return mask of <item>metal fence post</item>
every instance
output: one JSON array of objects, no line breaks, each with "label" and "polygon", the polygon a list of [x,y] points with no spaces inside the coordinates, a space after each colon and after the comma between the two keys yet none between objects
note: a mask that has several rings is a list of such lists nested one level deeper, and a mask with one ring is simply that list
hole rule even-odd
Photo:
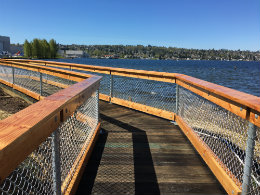
[{"label": "metal fence post", "polygon": [[176,84],[176,113],[178,116],[179,102],[179,86],[180,85]]},{"label": "metal fence post", "polygon": [[42,96],[43,92],[42,79],[42,73],[40,73],[40,96]]},{"label": "metal fence post", "polygon": [[98,122],[100,121],[99,108],[99,89],[97,89],[97,107],[98,119],[97,118]]},{"label": "metal fence post", "polygon": [[249,123],[248,136],[247,141],[245,161],[243,177],[242,190],[242,195],[244,195],[248,194],[250,188],[251,176],[252,167],[254,154],[254,150],[256,134],[256,126],[250,122]]},{"label": "metal fence post", "polygon": [[61,195],[61,172],[60,165],[61,167],[60,158],[60,139],[59,130],[57,130],[52,133],[52,159],[53,177],[53,189],[54,195]]},{"label": "metal fence post", "polygon": [[14,77],[15,72],[15,68],[13,66],[12,69],[12,82],[14,85],[15,81],[15,75]]},{"label": "metal fence post", "polygon": [[113,91],[114,85],[113,87],[114,84],[113,79],[113,75],[111,74],[111,70],[110,73],[110,104],[113,96]]}]

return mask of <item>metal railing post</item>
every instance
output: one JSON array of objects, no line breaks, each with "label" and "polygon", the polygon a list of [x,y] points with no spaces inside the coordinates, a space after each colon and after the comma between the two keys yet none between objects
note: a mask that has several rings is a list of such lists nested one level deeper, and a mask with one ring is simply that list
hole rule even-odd
[{"label": "metal railing post", "polygon": [[111,74],[111,70],[110,73],[110,104],[113,96],[113,91],[114,85],[113,87],[114,84],[113,79],[113,75]]},{"label": "metal railing post", "polygon": [[178,116],[179,102],[179,86],[180,85],[176,84],[176,113]]},{"label": "metal railing post", "polygon": [[40,73],[40,96],[42,96],[43,92],[42,79],[42,73]]},{"label": "metal railing post", "polygon": [[15,72],[15,69],[12,65],[12,83],[15,84],[15,74],[14,76]]},{"label": "metal railing post", "polygon": [[245,161],[243,177],[242,190],[242,195],[244,195],[248,194],[250,188],[251,176],[252,167],[254,154],[254,150],[256,134],[256,126],[250,122],[249,121],[248,136],[247,141]]},{"label": "metal railing post", "polygon": [[57,130],[52,133],[52,159],[53,177],[53,189],[54,195],[61,195],[61,172],[60,165],[61,167],[60,158],[60,138],[59,131]]}]

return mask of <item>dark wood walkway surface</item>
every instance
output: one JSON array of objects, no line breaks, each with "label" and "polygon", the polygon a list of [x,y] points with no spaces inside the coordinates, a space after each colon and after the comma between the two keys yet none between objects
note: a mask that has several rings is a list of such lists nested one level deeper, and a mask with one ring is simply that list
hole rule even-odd
[{"label": "dark wood walkway surface", "polygon": [[76,195],[87,194],[95,194],[99,195],[120,194],[226,194],[222,187],[189,142],[185,136],[178,127],[168,121],[139,112],[101,101],[100,104],[100,112],[102,133],[100,135],[84,173]]}]

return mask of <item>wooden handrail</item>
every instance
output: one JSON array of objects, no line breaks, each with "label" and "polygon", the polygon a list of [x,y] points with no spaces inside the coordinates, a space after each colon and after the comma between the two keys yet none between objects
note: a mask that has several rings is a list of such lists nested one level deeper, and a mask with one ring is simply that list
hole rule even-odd
[{"label": "wooden handrail", "polygon": [[32,63],[40,65],[51,66],[66,68],[71,68],[77,70],[83,70],[93,72],[97,72],[105,74],[109,74],[122,76],[138,78],[152,80],[161,81],[165,82],[176,83],[189,90],[220,106],[245,119],[260,127],[260,97],[241,92],[227,87],[222,86],[205,81],[192,77],[182,74],[151,71],[140,70],[119,68],[115,68],[100,66],[85,65],[72,63],[55,62],[51,61],[33,60],[25,60],[18,59],[14,60],[3,60],[1,61],[18,62],[23,62]]},{"label": "wooden handrail", "polygon": [[181,74],[176,74],[177,81],[178,80],[183,81],[190,84],[201,88],[209,92],[209,93],[213,93],[220,96],[235,102],[237,103],[248,107],[259,112],[260,112],[260,97],[259,97],[236,90],[226,87],[212,83],[202,80],[189,76]]},{"label": "wooden handrail", "polygon": [[0,183],[33,151],[54,131],[56,130],[61,122],[60,116],[63,112],[62,120],[66,120],[76,109],[79,106],[92,95],[92,93],[98,89],[101,77],[97,76],[93,76],[58,92],[42,100],[5,119],[0,121]]},{"label": "wooden handrail", "polygon": [[2,59],[0,62],[5,62],[3,61],[10,62],[23,62],[35,64],[35,65],[48,66],[72,69],[76,70],[80,70],[99,73],[116,75],[121,76],[125,76],[134,78],[138,78],[166,82],[175,83],[175,73],[161,72],[153,71],[149,71],[132,69],[116,68],[100,66],[86,65],[71,63],[55,62],[51,61],[33,60],[26,60],[16,59],[12,60],[8,59]]}]

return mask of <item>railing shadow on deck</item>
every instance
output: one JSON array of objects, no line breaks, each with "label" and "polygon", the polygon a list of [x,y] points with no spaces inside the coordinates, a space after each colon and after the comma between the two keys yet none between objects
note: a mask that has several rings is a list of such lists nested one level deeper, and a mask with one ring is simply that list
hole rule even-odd
[{"label": "railing shadow on deck", "polygon": [[[152,157],[147,136],[145,131],[143,130],[103,114],[99,114],[101,119],[119,127],[124,129],[132,134],[133,149],[134,167],[135,190],[135,194],[160,194],[159,186],[158,183],[155,171]],[[77,194],[91,194],[92,189],[98,169],[99,164],[102,156],[107,137],[109,133],[107,130],[103,129],[105,133],[100,136],[96,146],[93,152],[93,154],[89,162],[91,162],[86,168],[77,192]],[[93,169],[95,169],[95,174],[93,174]],[[146,166],[144,171],[143,166]],[[90,174],[92,176],[90,179]]]},{"label": "railing shadow on deck", "polygon": [[[98,139],[96,143],[89,161],[86,166],[80,182],[79,185],[76,195],[87,194],[91,194],[94,184],[96,176],[97,176],[98,168],[100,164],[102,156],[107,138],[108,134],[106,129],[102,128],[100,130],[101,134],[100,134]],[[83,185],[86,184],[88,185]]]}]

